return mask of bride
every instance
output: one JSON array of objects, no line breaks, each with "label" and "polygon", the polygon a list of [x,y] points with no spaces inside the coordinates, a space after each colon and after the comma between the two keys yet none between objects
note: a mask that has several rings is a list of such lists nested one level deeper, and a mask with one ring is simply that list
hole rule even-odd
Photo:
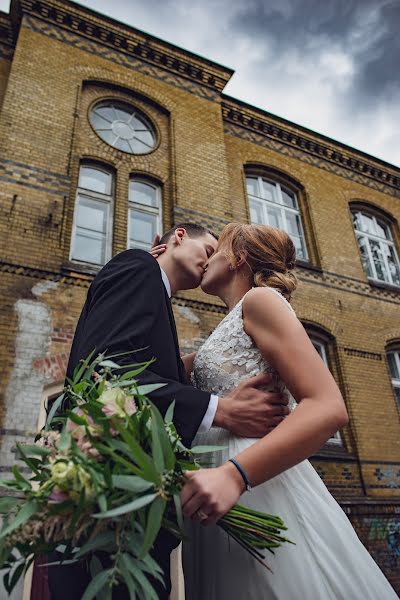
[{"label": "bride", "polygon": [[[188,540],[183,549],[186,596],[189,600],[381,600],[395,600],[397,595],[357,536],[349,521],[308,460],[334,433],[348,422],[345,405],[335,381],[314,348],[290,304],[291,295],[297,284],[293,270],[295,262],[295,248],[290,238],[284,231],[265,226],[229,224],[223,230],[217,251],[209,261],[201,286],[206,293],[220,296],[230,311],[196,354],[186,358],[185,364],[195,386],[214,393],[226,394],[243,379],[266,370],[273,373],[276,387],[288,394],[291,413],[274,429],[260,440],[240,438],[226,430],[213,427],[208,433],[197,435],[194,444],[219,445],[225,448],[206,457],[212,468],[187,473],[188,480],[182,492],[182,504],[188,520]],[[288,527],[287,535],[297,545],[285,545],[266,558],[273,574],[257,562],[215,525],[216,521],[239,500],[250,507],[282,517]]]}]

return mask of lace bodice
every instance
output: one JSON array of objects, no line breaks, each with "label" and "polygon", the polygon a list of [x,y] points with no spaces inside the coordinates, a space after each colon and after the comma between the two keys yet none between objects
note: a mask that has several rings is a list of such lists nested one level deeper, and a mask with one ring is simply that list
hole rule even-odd
[{"label": "lace bodice", "polygon": [[[228,393],[243,380],[263,372],[267,372],[273,374],[273,382],[267,389],[273,388],[282,392],[288,397],[290,411],[295,408],[296,402],[274,368],[267,363],[249,335],[245,332],[243,323],[242,310],[243,297],[230,312],[220,323],[214,331],[197,352],[193,367],[192,380],[194,387],[222,396]],[[279,296],[294,314],[294,310],[288,301],[274,288],[269,288]]]}]

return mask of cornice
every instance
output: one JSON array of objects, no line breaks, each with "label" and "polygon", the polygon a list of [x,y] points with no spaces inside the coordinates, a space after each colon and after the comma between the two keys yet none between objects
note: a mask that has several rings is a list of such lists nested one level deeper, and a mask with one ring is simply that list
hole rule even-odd
[{"label": "cornice", "polygon": [[11,13],[14,27],[19,27],[23,15],[28,15],[60,28],[74,33],[124,54],[131,56],[175,74],[221,93],[234,71],[230,69],[177,47],[155,37],[107,17],[87,8],[66,0],[13,0],[11,6]]},{"label": "cornice", "polygon": [[244,107],[233,99],[228,101],[225,97],[222,102],[222,110],[223,118],[226,124],[225,132],[261,145],[268,146],[277,151],[303,160],[308,163],[386,193],[400,197],[400,170],[378,159],[341,144],[312,132],[304,133],[305,128],[288,123],[281,119],[256,108]]}]

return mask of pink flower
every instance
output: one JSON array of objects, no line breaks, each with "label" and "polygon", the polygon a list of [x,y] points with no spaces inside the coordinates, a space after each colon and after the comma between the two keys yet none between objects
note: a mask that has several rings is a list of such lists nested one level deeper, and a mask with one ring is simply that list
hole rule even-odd
[{"label": "pink flower", "polygon": [[105,390],[97,400],[103,405],[102,411],[108,418],[116,416],[122,418],[133,415],[137,409],[133,396],[128,396],[121,388],[115,388]]},{"label": "pink flower", "polygon": [[61,503],[69,499],[69,497],[68,493],[62,491],[58,486],[54,486],[54,487],[51,494],[48,499],[49,502],[54,504]]}]

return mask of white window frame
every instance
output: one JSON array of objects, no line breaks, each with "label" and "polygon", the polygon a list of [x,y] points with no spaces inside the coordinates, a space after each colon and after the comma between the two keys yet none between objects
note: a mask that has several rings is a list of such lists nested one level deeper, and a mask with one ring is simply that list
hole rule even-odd
[{"label": "white window frame", "polygon": [[135,245],[131,245],[131,242],[134,238],[131,231],[131,222],[132,220],[130,214],[131,210],[143,213],[144,214],[156,216],[156,228],[158,233],[162,236],[162,190],[160,185],[145,178],[132,176],[129,182],[138,182],[151,187],[156,190],[157,206],[155,207],[129,200],[128,215],[127,247],[128,248],[136,248],[148,251],[149,249],[143,242],[136,242]]},{"label": "white window frame", "polygon": [[[246,177],[246,190],[249,203],[249,212],[250,210],[250,200],[253,200],[259,203],[262,209],[262,214],[263,224],[270,225],[268,219],[267,206],[271,206],[275,209],[279,209],[281,218],[283,224],[283,228],[290,236],[286,218],[286,212],[289,212],[299,217],[300,231],[300,240],[303,251],[303,256],[299,257],[302,260],[308,261],[308,255],[301,212],[299,206],[297,194],[288,188],[287,189],[279,183],[265,177],[247,174]],[[273,202],[263,197],[263,190],[262,183],[263,181],[275,187],[278,198],[281,202]],[[247,189],[247,181],[250,179],[257,180],[259,192],[261,189],[261,196],[255,196],[249,193]],[[295,200],[296,208],[290,208],[283,203],[282,194],[282,189],[294,197]]]},{"label": "white window frame", "polygon": [[[388,246],[392,248],[396,263],[399,270],[400,270],[400,264],[394,240],[393,241],[390,224],[383,219],[379,219],[374,215],[367,211],[357,210],[353,210],[351,215],[362,217],[364,216],[372,219],[375,227],[381,222],[386,228],[389,234],[390,238],[383,238],[375,234],[357,229],[353,221],[353,224],[356,235],[365,238],[369,267],[372,273],[372,277],[367,274],[368,280],[372,281],[372,282],[385,283],[399,287],[399,284],[393,281],[392,276],[384,249],[384,246]],[[381,250],[384,266],[385,274],[388,279],[383,280],[378,278],[370,244],[370,239],[378,243]],[[361,256],[360,242],[357,237],[357,242],[359,247],[360,255]],[[366,270],[363,265],[364,271],[366,272]]]},{"label": "white window frame", "polygon": [[[69,260],[72,262],[87,265],[101,267],[111,259],[112,253],[113,210],[114,200],[114,175],[112,170],[95,164],[87,163],[81,163],[80,168],[88,168],[106,173],[111,177],[111,185],[110,194],[105,194],[87,189],[79,186],[79,179],[75,200],[75,204],[73,220]],[[106,221],[105,244],[105,256],[104,263],[94,263],[74,257],[75,242],[77,230],[77,218],[79,206],[79,199],[85,198],[99,204],[106,205],[107,209]]]},{"label": "white window frame", "polygon": [[[318,347],[320,351],[319,353],[325,365],[329,368],[329,364],[327,356],[326,347],[326,343],[311,333],[309,336],[312,343],[314,347]],[[343,445],[343,441],[341,435],[339,431],[338,431],[326,442],[330,444]]]},{"label": "white window frame", "polygon": [[[388,350],[387,355],[391,354],[390,355],[394,356],[395,361],[398,372],[400,376],[400,350]],[[392,372],[391,374],[390,372],[391,376],[392,385],[394,389],[400,389],[400,378],[393,377]],[[397,399],[396,392],[395,394],[396,402],[398,406],[399,411],[400,409],[400,403]]]}]

